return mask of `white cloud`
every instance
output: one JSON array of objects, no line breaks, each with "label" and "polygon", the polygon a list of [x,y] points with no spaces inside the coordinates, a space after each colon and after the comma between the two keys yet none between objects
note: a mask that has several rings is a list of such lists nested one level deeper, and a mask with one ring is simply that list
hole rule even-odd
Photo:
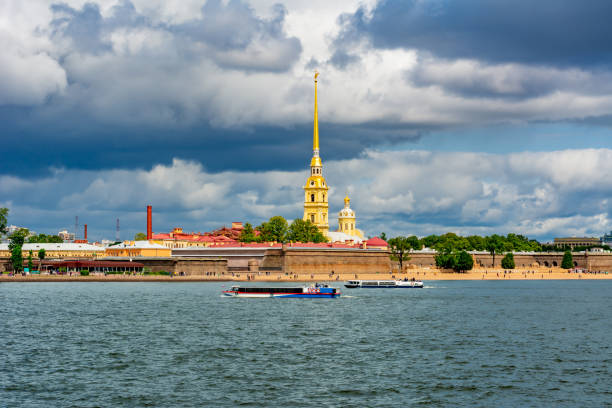
[{"label": "white cloud", "polygon": [[[222,2],[219,9],[202,11],[203,0],[155,2],[134,0],[131,24],[119,23],[118,17],[128,18],[127,10],[117,17],[119,0],[98,0],[99,9],[107,24],[100,39],[94,31],[80,39],[83,44],[108,44],[108,49],[84,51],[56,30],[68,23],[51,26],[54,15],[49,9],[53,1],[29,2],[10,0],[4,4],[0,27],[3,49],[14,50],[3,54],[0,63],[0,104],[40,105],[50,94],[59,96],[40,114],[60,119],[71,113],[106,124],[159,125],[185,127],[203,120],[217,127],[245,128],[255,125],[282,125],[305,124],[311,120],[312,102],[311,60],[316,60],[321,73],[320,92],[320,121],[340,124],[389,123],[411,128],[573,119],[612,114],[609,71],[590,71],[512,64],[489,65],[475,60],[441,60],[423,56],[412,50],[378,50],[358,42],[351,51],[360,57],[359,62],[340,70],[328,62],[333,51],[332,40],[339,29],[337,18],[341,13],[355,10],[359,1],[324,2],[286,1],[286,12],[266,0],[243,4]],[[66,3],[78,13],[86,2],[71,0]],[[207,14],[225,22],[210,26]]]}]

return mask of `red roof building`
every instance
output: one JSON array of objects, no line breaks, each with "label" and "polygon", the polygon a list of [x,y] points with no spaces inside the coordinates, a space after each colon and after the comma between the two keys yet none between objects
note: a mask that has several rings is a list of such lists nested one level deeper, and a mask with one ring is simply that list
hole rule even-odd
[{"label": "red roof building", "polygon": [[378,237],[374,237],[366,241],[364,246],[365,248],[380,249],[388,249],[388,243],[382,239]]}]

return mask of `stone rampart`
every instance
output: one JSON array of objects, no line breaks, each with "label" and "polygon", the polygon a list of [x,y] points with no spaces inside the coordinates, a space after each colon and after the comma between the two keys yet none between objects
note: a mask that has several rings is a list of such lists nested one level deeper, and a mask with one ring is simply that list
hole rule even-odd
[{"label": "stone rampart", "polygon": [[288,248],[283,250],[283,272],[290,274],[321,274],[328,275],[341,273],[360,274],[387,273],[390,271],[391,267],[388,251],[378,250],[346,249],[318,249],[296,248]]},{"label": "stone rampart", "polygon": [[[187,276],[224,274],[228,272],[227,259],[189,257],[183,258],[179,257],[165,258],[158,257],[144,258],[133,258],[133,260],[141,263],[153,272],[170,272],[178,275],[182,274]],[[127,260],[127,258],[123,259],[115,257],[106,259],[110,260]]]}]

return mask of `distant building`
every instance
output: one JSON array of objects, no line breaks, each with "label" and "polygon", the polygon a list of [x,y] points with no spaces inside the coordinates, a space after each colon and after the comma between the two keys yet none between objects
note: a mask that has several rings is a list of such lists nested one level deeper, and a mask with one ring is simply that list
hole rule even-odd
[{"label": "distant building", "polygon": [[[88,244],[66,243],[25,243],[22,247],[22,254],[24,258],[28,256],[30,249],[32,252],[33,258],[37,260],[39,249],[45,249],[45,259],[83,258],[95,258],[104,255],[104,247]],[[8,244],[0,244],[0,257],[10,257],[10,252],[8,248]]]},{"label": "distant building", "polygon": [[601,243],[607,245],[612,245],[612,231],[609,232],[611,233],[606,234],[605,233],[603,237],[601,237]]},{"label": "distant building", "polygon": [[63,240],[66,242],[69,241],[73,241],[75,238],[75,234],[73,233],[71,233],[66,230],[63,230],[58,232],[58,236]]},{"label": "distant building", "polygon": [[19,230],[24,229],[28,230],[28,237],[37,233],[34,231],[30,231],[27,228],[13,225],[11,225],[6,228],[6,235],[9,236]]},{"label": "distant building", "polygon": [[592,237],[567,237],[565,238],[554,238],[553,242],[556,247],[563,248],[568,248],[572,249],[576,247],[589,246],[601,245],[601,241],[600,238]]},{"label": "distant building", "polygon": [[378,237],[373,237],[366,241],[365,245],[362,247],[365,249],[376,249],[387,250],[388,248],[388,243],[382,239]]},{"label": "distant building", "polygon": [[105,255],[109,257],[171,257],[171,249],[155,243],[147,241],[125,241],[127,242],[107,247],[105,250]]},{"label": "distant building", "polygon": [[237,243],[241,233],[244,227],[241,222],[233,222],[231,228],[223,227],[211,232],[199,233],[185,233],[182,228],[178,227],[174,228],[170,233],[161,233],[153,234],[150,242],[161,245],[168,248],[210,247],[208,246],[225,245],[231,243]]}]

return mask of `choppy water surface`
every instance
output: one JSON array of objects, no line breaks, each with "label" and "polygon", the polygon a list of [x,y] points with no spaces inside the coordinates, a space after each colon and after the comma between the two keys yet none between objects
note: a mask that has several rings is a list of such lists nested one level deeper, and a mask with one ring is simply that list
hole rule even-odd
[{"label": "choppy water surface", "polygon": [[612,317],[612,281],[430,282],[425,289],[345,289],[341,299],[244,299],[220,297],[221,283],[0,283],[0,337],[3,345],[0,363],[0,407],[89,407],[302,406],[359,407],[410,406],[601,406],[612,405]]}]

